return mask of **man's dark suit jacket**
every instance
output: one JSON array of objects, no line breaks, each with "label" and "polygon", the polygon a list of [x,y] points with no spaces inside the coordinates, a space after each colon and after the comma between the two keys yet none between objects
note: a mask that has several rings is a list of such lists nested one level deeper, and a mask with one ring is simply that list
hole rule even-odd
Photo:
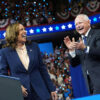
[{"label": "man's dark suit jacket", "polygon": [[93,93],[95,94],[99,94],[100,92],[100,30],[98,29],[91,29],[88,35],[87,40],[87,47],[88,45],[90,49],[89,52],[90,53],[87,53],[83,50],[84,51],[80,50],[76,50],[76,55],[78,55],[74,58],[71,58],[71,62],[72,66],[75,66],[81,63],[82,64],[82,68],[84,77],[86,80],[87,85],[88,87],[87,76],[87,70],[88,70],[90,78],[92,82],[93,86]]},{"label": "man's dark suit jacket", "polygon": [[30,90],[30,84],[31,84],[34,90],[41,99],[42,100],[48,100],[46,99],[50,98],[50,93],[51,91],[55,91],[55,87],[50,79],[50,78],[47,71],[46,66],[43,64],[41,56],[40,51],[37,44],[35,43],[33,43],[29,45],[26,45],[28,56],[29,54],[29,58],[30,60],[28,70],[26,70],[19,58],[18,54],[17,54],[16,50],[13,49],[9,47],[4,48],[1,50],[1,54],[0,55],[1,55],[0,66],[0,74],[7,75],[8,73],[8,67],[10,71],[10,74],[11,76],[20,78],[21,84],[26,88],[29,90]]}]

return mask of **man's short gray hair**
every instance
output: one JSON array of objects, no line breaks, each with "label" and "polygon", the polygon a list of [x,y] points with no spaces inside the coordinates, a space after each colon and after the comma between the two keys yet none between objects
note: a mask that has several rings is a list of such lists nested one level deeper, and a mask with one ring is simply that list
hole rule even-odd
[{"label": "man's short gray hair", "polygon": [[78,14],[76,18],[79,16],[82,16],[84,19],[85,20],[87,21],[90,20],[88,16],[85,14]]}]

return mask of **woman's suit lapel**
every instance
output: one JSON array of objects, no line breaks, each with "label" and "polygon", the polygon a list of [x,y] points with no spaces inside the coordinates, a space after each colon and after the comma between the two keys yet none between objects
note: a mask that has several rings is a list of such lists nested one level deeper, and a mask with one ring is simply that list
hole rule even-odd
[{"label": "woman's suit lapel", "polygon": [[[31,46],[33,45],[26,45],[27,53],[29,57],[29,62],[28,71],[31,71],[33,67],[35,59],[35,58],[36,53],[33,47]],[[18,69],[20,70],[27,71],[21,61],[18,55],[16,50],[11,50],[10,56],[9,60],[11,58],[12,59],[12,63],[14,63],[18,65]],[[16,62],[15,59],[13,61],[13,57],[14,58],[16,58]]]},{"label": "woman's suit lapel", "polygon": [[[18,65],[18,69],[21,70],[22,68],[23,71],[26,70],[21,61],[16,51],[16,50],[12,51],[11,50],[11,55],[13,58],[17,58],[16,59],[16,61],[11,61],[14,63]],[[14,59],[14,60],[15,60],[15,59]]]},{"label": "woman's suit lapel", "polygon": [[32,46],[34,45],[26,45],[27,52],[29,57],[29,62],[28,71],[31,71],[33,67],[35,59],[35,51]]}]

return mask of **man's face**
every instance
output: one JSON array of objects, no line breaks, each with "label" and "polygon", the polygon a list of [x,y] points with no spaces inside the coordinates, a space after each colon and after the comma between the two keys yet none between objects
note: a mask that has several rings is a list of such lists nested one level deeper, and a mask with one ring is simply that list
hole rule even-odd
[{"label": "man's face", "polygon": [[89,20],[85,20],[83,16],[80,16],[76,17],[75,21],[76,31],[81,35],[85,35],[88,30],[90,27],[90,21]]}]

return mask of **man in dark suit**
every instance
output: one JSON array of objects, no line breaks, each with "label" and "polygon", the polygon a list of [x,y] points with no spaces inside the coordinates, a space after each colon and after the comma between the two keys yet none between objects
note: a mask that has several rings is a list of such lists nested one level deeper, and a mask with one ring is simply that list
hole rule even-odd
[{"label": "man in dark suit", "polygon": [[76,30],[81,36],[81,37],[77,43],[73,37],[71,42],[70,38],[68,36],[64,38],[64,42],[67,47],[68,47],[70,56],[70,61],[72,65],[72,66],[76,66],[81,63],[82,65],[83,74],[86,81],[86,83],[89,90],[89,85],[88,81],[87,76],[88,75],[92,84],[93,94],[99,94],[100,92],[100,30],[98,29],[91,29],[90,22],[90,21],[87,15],[83,14],[79,14],[75,19],[75,22]]},{"label": "man in dark suit", "polygon": [[8,68],[10,72],[9,76],[21,78],[20,79],[22,89],[23,97],[24,95],[24,100],[50,100],[50,95],[55,100],[57,100],[57,95],[55,89],[56,89],[51,80],[49,75],[48,74],[46,67],[43,62],[42,59],[39,48],[37,44],[38,43],[32,43],[28,41],[27,41],[25,28],[24,27],[22,24],[18,23],[14,23],[14,24],[9,25],[6,30],[6,43],[5,48],[1,49],[0,56],[1,56],[0,63],[0,74],[7,75],[8,75]]}]

